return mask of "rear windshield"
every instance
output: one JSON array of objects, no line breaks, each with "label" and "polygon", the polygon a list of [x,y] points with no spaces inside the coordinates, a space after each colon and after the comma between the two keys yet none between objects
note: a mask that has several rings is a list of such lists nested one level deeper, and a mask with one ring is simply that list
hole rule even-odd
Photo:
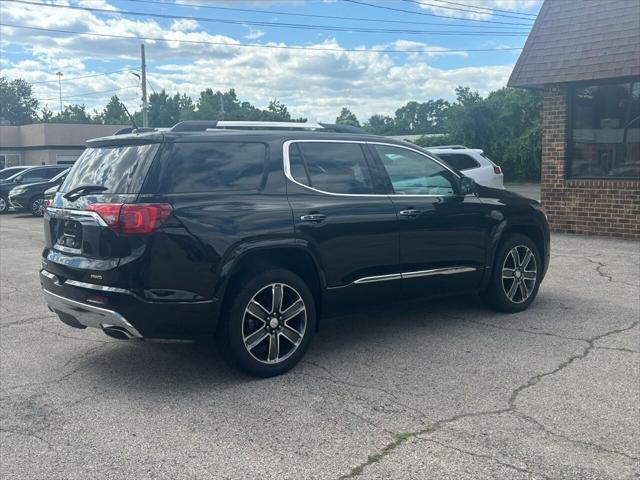
[{"label": "rear windshield", "polygon": [[159,145],[154,143],[145,145],[136,145],[88,148],[73,165],[66,179],[60,187],[60,192],[67,192],[82,185],[99,185],[108,188],[103,193],[139,193]]},{"label": "rear windshield", "polygon": [[161,191],[165,193],[189,193],[224,190],[257,190],[261,183],[265,166],[266,150],[266,145],[262,143],[244,142],[190,142],[188,143],[176,143],[167,147],[163,155],[165,159],[164,172],[161,181]]},{"label": "rear windshield", "polygon": [[480,164],[473,158],[469,154],[455,153],[441,153],[435,152],[438,157],[442,160],[449,166],[454,169],[459,171],[477,168]]}]

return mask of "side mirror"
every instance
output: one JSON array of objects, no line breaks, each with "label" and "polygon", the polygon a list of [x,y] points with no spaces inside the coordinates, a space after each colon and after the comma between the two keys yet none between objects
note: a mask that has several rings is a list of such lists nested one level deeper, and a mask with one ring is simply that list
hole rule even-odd
[{"label": "side mirror", "polygon": [[477,190],[476,188],[476,184],[474,180],[468,177],[462,176],[459,182],[460,191],[461,195],[466,195],[475,194]]}]

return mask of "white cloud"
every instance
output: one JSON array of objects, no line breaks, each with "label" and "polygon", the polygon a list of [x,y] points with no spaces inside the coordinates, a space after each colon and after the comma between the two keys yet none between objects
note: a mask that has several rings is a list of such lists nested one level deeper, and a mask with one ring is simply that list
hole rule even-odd
[{"label": "white cloud", "polygon": [[250,40],[255,40],[265,35],[266,34],[262,30],[256,29],[249,27],[250,31],[250,32],[243,37]]},{"label": "white cloud", "polygon": [[[516,57],[505,65],[476,67],[438,68],[431,64],[432,59],[446,55],[463,59],[467,52],[448,53],[440,46],[408,40],[401,40],[369,48],[421,50],[425,52],[405,56],[381,52],[361,51],[345,51],[336,39],[327,39],[307,47],[334,49],[338,51],[323,51],[237,47],[238,40],[227,36],[210,34],[190,20],[172,22],[170,30],[155,21],[98,16],[86,11],[51,9],[43,16],[42,8],[15,4],[3,4],[3,21],[37,27],[84,31],[113,35],[171,38],[172,42],[145,41],[151,89],[184,92],[196,98],[200,91],[208,87],[224,90],[235,87],[240,97],[262,107],[275,97],[282,100],[294,114],[317,120],[333,120],[342,106],[349,106],[362,121],[374,113],[392,114],[395,109],[411,100],[423,101],[440,97],[453,99],[455,86],[466,85],[484,94],[505,85]],[[20,77],[33,82],[55,80],[55,72],[62,69],[65,79],[107,71],[113,71],[139,64],[139,40],[68,35],[2,27],[1,46],[16,45],[30,52],[21,62],[3,62],[2,73],[12,78]],[[84,93],[131,87],[118,93],[129,107],[139,108],[137,81],[128,71],[115,74],[63,82],[63,98]],[[36,95],[42,99],[57,97],[57,82],[34,85]],[[111,93],[69,100],[101,108]],[[193,44],[186,41],[216,42],[220,45]],[[87,63],[101,62],[101,67],[86,68]],[[288,46],[283,43],[265,43],[273,47]]]},{"label": "white cloud", "polygon": [[506,17],[500,17],[500,15],[509,15],[508,13],[502,12],[493,12],[500,14],[495,16],[489,10],[495,9],[504,10],[516,13],[518,12],[531,13],[533,8],[542,3],[542,0],[465,0],[464,6],[451,4],[446,2],[439,2],[439,0],[432,0],[428,3],[421,3],[417,6],[436,14],[445,16],[481,20],[487,20],[491,19],[503,21],[517,21],[516,17],[510,20]]}]

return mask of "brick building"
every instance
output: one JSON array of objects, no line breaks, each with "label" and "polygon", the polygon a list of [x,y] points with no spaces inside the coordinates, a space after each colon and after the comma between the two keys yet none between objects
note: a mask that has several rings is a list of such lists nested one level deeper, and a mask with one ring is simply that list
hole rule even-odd
[{"label": "brick building", "polygon": [[509,81],[508,86],[541,89],[544,93],[541,187],[541,196],[554,231],[640,238],[640,1],[620,0],[545,0]]}]

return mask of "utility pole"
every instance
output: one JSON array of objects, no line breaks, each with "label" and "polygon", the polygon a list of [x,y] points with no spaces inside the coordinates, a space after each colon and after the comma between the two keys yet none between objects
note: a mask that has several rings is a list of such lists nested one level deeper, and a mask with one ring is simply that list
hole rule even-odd
[{"label": "utility pole", "polygon": [[141,67],[142,99],[143,127],[148,127],[148,114],[147,91],[146,72],[145,49],[145,45],[141,43]]},{"label": "utility pole", "polygon": [[61,117],[63,112],[63,107],[61,89],[61,79],[63,75],[64,74],[60,71],[59,71],[55,74],[58,76],[59,84],[59,92],[60,112]]}]

